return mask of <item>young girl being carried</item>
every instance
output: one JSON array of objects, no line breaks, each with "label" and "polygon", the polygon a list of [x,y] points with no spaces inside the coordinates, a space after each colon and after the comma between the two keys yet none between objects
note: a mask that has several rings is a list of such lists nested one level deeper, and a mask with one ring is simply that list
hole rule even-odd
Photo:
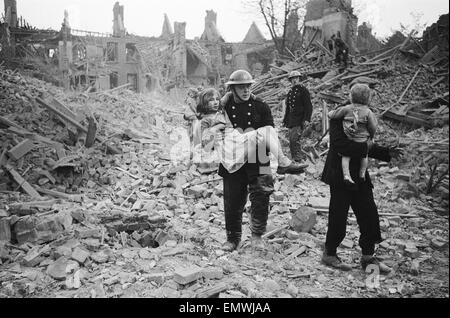
[{"label": "young girl being carried", "polygon": [[[217,151],[218,158],[228,172],[233,173],[237,171],[247,162],[252,159],[256,160],[257,152],[257,145],[264,145],[278,162],[278,167],[292,167],[293,163],[290,159],[285,156],[281,147],[276,130],[272,127],[265,127],[255,130],[247,132],[240,132],[232,127],[231,123],[225,111],[221,106],[220,93],[216,90],[211,88],[203,91],[199,97],[199,104],[196,110],[202,115],[201,124],[201,134],[203,142],[200,143],[206,151],[213,149]],[[214,140],[219,132],[224,132],[224,139],[219,141]],[[295,170],[295,174],[303,172],[304,167],[300,166]],[[205,137],[209,144],[205,144]],[[230,97],[226,95],[225,98]]]}]

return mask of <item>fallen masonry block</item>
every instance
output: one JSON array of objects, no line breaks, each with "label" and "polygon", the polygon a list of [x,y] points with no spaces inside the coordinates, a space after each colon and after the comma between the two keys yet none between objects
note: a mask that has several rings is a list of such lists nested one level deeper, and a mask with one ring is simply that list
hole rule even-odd
[{"label": "fallen masonry block", "polygon": [[72,253],[71,258],[77,261],[78,263],[83,264],[86,260],[89,257],[90,253],[78,247],[76,247]]},{"label": "fallen masonry block", "polygon": [[53,256],[56,260],[57,259],[64,256],[66,257],[70,257],[72,253],[72,249],[70,247],[63,245],[64,246],[60,246],[53,252]]},{"label": "fallen masonry block", "polygon": [[23,215],[27,215],[33,212],[37,209],[49,209],[55,204],[60,202],[57,200],[48,200],[46,201],[37,201],[31,202],[15,203],[9,204],[10,210],[13,214]]},{"label": "fallen masonry block", "polygon": [[124,232],[131,233],[137,231],[142,231],[150,229],[150,226],[148,222],[142,222],[126,223],[121,221],[117,221],[111,223],[105,224],[108,230],[112,230],[116,232]]},{"label": "fallen masonry block", "polygon": [[315,208],[324,208],[328,209],[330,200],[328,199],[330,198],[318,197],[310,197],[309,200],[309,205],[310,205]]},{"label": "fallen masonry block", "polygon": [[100,249],[101,245],[100,240],[98,239],[93,238],[90,238],[83,240],[84,245],[86,246],[88,250],[93,251],[97,251]]},{"label": "fallen masonry block", "polygon": [[75,232],[76,237],[81,239],[85,238],[96,237],[94,238],[99,238],[101,237],[101,233],[100,229],[76,229]]},{"label": "fallen masonry block", "polygon": [[435,238],[431,240],[431,246],[437,249],[443,249],[448,247],[449,243],[440,239]]},{"label": "fallen masonry block", "polygon": [[35,228],[30,230],[26,230],[15,234],[16,238],[16,239],[19,245],[21,245],[27,242],[35,242],[38,238],[38,233]]},{"label": "fallen masonry block", "polygon": [[161,224],[167,222],[166,218],[164,216],[157,214],[156,215],[152,215],[148,217],[148,222],[152,223],[153,224]]},{"label": "fallen masonry block", "polygon": [[285,234],[286,236],[289,240],[296,240],[300,238],[300,234],[294,231],[289,230],[288,232],[287,230]]},{"label": "fallen masonry block", "polygon": [[36,226],[38,222],[37,218],[32,216],[29,216],[18,219],[12,228],[12,235],[17,241],[19,245],[21,245],[27,242],[35,242],[38,236],[37,233]]},{"label": "fallen masonry block", "polygon": [[38,221],[35,228],[39,232],[46,232],[46,231],[55,233],[63,231],[63,226],[57,221],[57,217],[55,214],[54,216],[48,217]]},{"label": "fallen masonry block", "polygon": [[56,216],[56,221],[66,230],[68,230],[72,228],[72,225],[73,219],[70,212],[68,211],[60,211]]},{"label": "fallen masonry block", "polygon": [[295,213],[292,217],[292,218],[289,224],[296,231],[300,233],[302,232],[307,233],[308,233],[313,229],[317,222],[317,212],[313,209],[309,207],[300,207]]},{"label": "fallen masonry block", "polygon": [[85,215],[83,211],[81,210],[74,210],[76,211],[72,211],[71,214],[72,218],[78,222],[79,223],[83,222],[85,219]]},{"label": "fallen masonry block", "polygon": [[0,244],[0,265],[2,261],[6,261],[9,257],[9,251],[4,245]]},{"label": "fallen masonry block", "polygon": [[175,270],[173,278],[175,282],[182,285],[186,285],[190,283],[195,281],[201,277],[203,269],[201,267],[195,266],[190,266],[192,267],[184,268],[179,268]]},{"label": "fallen masonry block", "polygon": [[283,201],[285,198],[285,196],[283,192],[277,191],[278,192],[274,192],[272,196],[275,201]]},{"label": "fallen masonry block", "polygon": [[222,268],[215,267],[211,267],[209,268],[205,268],[202,272],[202,276],[206,279],[217,279],[219,280],[223,278],[224,276],[224,274]]},{"label": "fallen masonry block", "polygon": [[204,194],[208,190],[206,186],[202,186],[196,185],[197,186],[193,186],[185,190],[187,196],[193,196],[196,198],[202,198]]},{"label": "fallen masonry block", "polygon": [[61,257],[53,263],[48,266],[46,272],[48,275],[57,280],[65,280],[68,275],[73,272],[80,268],[79,267],[78,263],[72,260],[68,260],[67,258],[63,257]]},{"label": "fallen masonry block", "polygon": [[30,139],[25,139],[17,145],[10,150],[8,151],[8,155],[12,158],[16,160],[18,160],[33,149],[34,145],[33,141],[29,140]]},{"label": "fallen masonry block", "polygon": [[142,247],[153,247],[156,245],[153,236],[150,232],[146,232],[141,238],[139,241]]},{"label": "fallen masonry block", "polygon": [[146,281],[150,282],[154,282],[158,284],[163,284],[166,277],[166,276],[164,272],[154,272],[147,274],[143,277],[145,277]]},{"label": "fallen masonry block", "polygon": [[47,245],[42,248],[38,246],[29,251],[25,257],[24,256],[22,264],[25,266],[32,267],[33,267],[39,264],[44,258],[42,255],[43,254],[50,251],[50,249],[48,245]]},{"label": "fallen masonry block", "polygon": [[5,218],[1,218],[0,221],[0,241],[4,241],[9,242],[11,239],[11,232],[10,223],[9,219]]},{"label": "fallen masonry block", "polygon": [[353,248],[354,244],[354,242],[352,240],[344,239],[341,244],[344,248],[348,248],[349,249]]},{"label": "fallen masonry block", "polygon": [[162,231],[159,231],[155,238],[155,241],[158,242],[159,246],[161,246],[165,244],[170,238],[170,237],[166,232],[161,230]]},{"label": "fallen masonry block", "polygon": [[406,174],[397,174],[396,177],[397,179],[402,180],[408,182],[410,181],[411,177],[410,175]]},{"label": "fallen masonry block", "polygon": [[111,254],[104,251],[100,251],[91,255],[90,256],[93,261],[100,264],[108,262],[110,255]]}]

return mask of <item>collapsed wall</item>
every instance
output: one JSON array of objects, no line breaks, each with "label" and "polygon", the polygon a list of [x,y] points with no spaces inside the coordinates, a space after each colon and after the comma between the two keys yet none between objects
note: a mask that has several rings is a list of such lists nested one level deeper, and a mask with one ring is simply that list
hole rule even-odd
[{"label": "collapsed wall", "polygon": [[356,50],[357,25],[358,19],[353,13],[352,3],[351,0],[343,0],[339,1],[327,0],[310,0],[306,5],[306,10],[304,36],[306,43],[317,40],[323,44],[330,39],[332,35],[340,36],[349,46],[350,53],[354,53]]},{"label": "collapsed wall", "polygon": [[423,33],[423,45],[426,51],[430,51],[433,47],[438,46],[441,52],[449,52],[449,14],[444,15],[440,16],[439,20],[435,23],[428,27],[426,29]]}]

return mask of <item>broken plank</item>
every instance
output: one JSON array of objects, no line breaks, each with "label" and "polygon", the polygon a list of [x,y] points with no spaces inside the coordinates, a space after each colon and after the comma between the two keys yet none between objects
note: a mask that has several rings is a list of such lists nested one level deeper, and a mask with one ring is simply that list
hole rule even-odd
[{"label": "broken plank", "polygon": [[315,45],[316,45],[326,53],[328,54],[332,57],[334,57],[332,53],[319,42],[317,41],[316,40]]},{"label": "broken plank", "polygon": [[374,57],[367,61],[365,62],[371,62],[376,61],[380,58],[383,57],[388,54],[400,48],[401,46],[401,44],[400,44]]},{"label": "broken plank", "polygon": [[114,167],[118,170],[124,173],[125,173],[135,179],[139,179],[141,178],[137,176],[132,174],[129,172],[119,167]]},{"label": "broken plank", "polygon": [[293,279],[307,277],[309,277],[313,274],[310,272],[307,273],[297,274],[288,275],[288,278]]},{"label": "broken plank", "polygon": [[370,71],[369,71],[361,73],[350,75],[343,78],[341,79],[343,80],[347,80],[355,78],[372,74],[380,71],[382,69],[381,67]]},{"label": "broken plank", "polygon": [[[48,110],[56,114],[62,118],[66,120],[73,125],[78,128],[85,133],[88,133],[88,129],[87,129],[77,121],[61,112],[50,105],[40,98],[36,98],[36,100],[39,104],[43,106]],[[106,145],[110,152],[114,154],[120,154],[121,152],[117,149],[116,148],[109,145]],[[97,136],[96,139],[102,143],[106,141],[106,140]]]},{"label": "broken plank", "polygon": [[7,147],[5,144],[5,147],[1,154],[0,155],[0,168],[3,164],[3,161],[5,157],[7,151]]},{"label": "broken plank", "polygon": [[42,198],[36,190],[16,171],[10,166],[6,164],[6,169],[11,175],[14,179],[25,192],[32,197],[38,199],[42,199]]},{"label": "broken plank", "polygon": [[[379,216],[391,217],[395,217],[412,218],[416,218],[420,217],[419,215],[407,214],[403,214],[385,213],[378,213]],[[317,208],[313,207],[317,212],[322,213],[329,213],[329,210],[330,209],[321,207],[322,208]],[[353,211],[352,210],[348,211],[353,213]],[[296,208],[295,210],[297,210]]]},{"label": "broken plank", "polygon": [[8,128],[8,132],[18,135],[24,138],[27,138],[35,141],[44,143],[50,145],[61,145],[61,144],[48,138],[39,135],[28,131],[18,126],[12,126]]},{"label": "broken plank", "polygon": [[36,171],[40,175],[46,177],[51,183],[55,184],[56,182],[56,180],[47,170],[41,169],[38,168]]},{"label": "broken plank", "polygon": [[288,73],[290,72],[286,70],[273,64],[268,65],[272,68],[274,68],[283,72],[284,73]]},{"label": "broken plank", "polygon": [[263,239],[267,238],[278,233],[278,232],[282,232],[281,231],[286,229],[289,228],[289,225],[285,225],[283,226],[268,232],[262,236]]},{"label": "broken plank", "polygon": [[384,117],[396,120],[400,122],[404,122],[415,125],[431,128],[432,124],[429,120],[425,120],[420,118],[415,117],[406,115],[399,115],[394,112],[389,111],[382,115],[384,116]]},{"label": "broken plank", "polygon": [[433,87],[437,85],[446,79],[446,76],[443,76],[441,77],[433,83],[432,82],[431,87]]},{"label": "broken plank", "polygon": [[336,80],[341,78],[347,74],[347,72],[344,72],[344,73],[337,75],[337,76],[330,79],[317,86],[312,89],[312,90],[316,90],[323,87],[324,86],[329,83]]},{"label": "broken plank", "polygon": [[438,52],[440,46],[436,45],[424,55],[420,61],[425,64],[429,63],[430,62],[434,59],[434,55]]},{"label": "broken plank", "polygon": [[301,246],[301,247],[297,249],[286,258],[286,260],[294,259],[295,258],[299,256],[305,252],[306,252],[307,248],[306,246]]},{"label": "broken plank", "polygon": [[126,88],[132,85],[131,83],[129,83],[116,87],[115,88],[104,91],[98,92],[99,95],[105,94],[121,90]]},{"label": "broken plank", "polygon": [[7,127],[13,127],[21,129],[21,127],[15,123],[4,117],[0,116],[0,124],[1,124]]},{"label": "broken plank", "polygon": [[47,195],[54,196],[52,197],[64,199],[69,201],[80,202],[82,201],[82,196],[80,195],[71,195],[64,193],[52,190],[42,188],[38,186],[36,186],[36,190],[41,193]]},{"label": "broken plank", "polygon": [[196,294],[196,298],[211,298],[216,297],[222,292],[226,291],[228,288],[228,284],[224,282],[219,282],[219,283],[211,287],[207,287],[203,289]]},{"label": "broken plank", "polygon": [[47,103],[51,105],[56,109],[67,116],[75,120],[79,119],[77,118],[78,116],[63,104],[52,96],[48,96],[45,100]]},{"label": "broken plank", "polygon": [[40,208],[50,208],[55,204],[60,203],[61,201],[57,199],[51,199],[53,200],[41,201],[37,201],[18,203],[14,203],[7,205],[12,209],[21,209]]},{"label": "broken plank", "polygon": [[14,160],[18,160],[28,153],[29,152],[34,148],[34,142],[28,139],[25,139],[17,145],[8,151],[8,156],[14,159]]},{"label": "broken plank", "polygon": [[342,104],[346,102],[348,100],[339,96],[328,93],[324,93],[322,92],[318,94],[319,97],[323,99],[328,100],[335,103],[340,104]]},{"label": "broken plank", "polygon": [[203,184],[217,181],[221,181],[223,179],[220,177],[216,178],[210,180],[207,180],[199,182],[193,183],[187,183],[182,186],[182,189],[185,189],[192,186],[195,186]]}]

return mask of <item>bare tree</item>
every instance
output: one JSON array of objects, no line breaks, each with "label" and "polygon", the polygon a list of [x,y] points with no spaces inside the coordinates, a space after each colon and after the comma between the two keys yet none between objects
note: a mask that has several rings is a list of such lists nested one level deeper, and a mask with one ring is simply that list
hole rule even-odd
[{"label": "bare tree", "polygon": [[284,54],[291,44],[288,38],[291,34],[288,34],[289,28],[288,22],[289,16],[292,12],[297,12],[301,18],[304,16],[304,10],[307,0],[244,0],[245,4],[257,9],[262,17],[271,37],[274,42],[276,49],[280,54]]}]

